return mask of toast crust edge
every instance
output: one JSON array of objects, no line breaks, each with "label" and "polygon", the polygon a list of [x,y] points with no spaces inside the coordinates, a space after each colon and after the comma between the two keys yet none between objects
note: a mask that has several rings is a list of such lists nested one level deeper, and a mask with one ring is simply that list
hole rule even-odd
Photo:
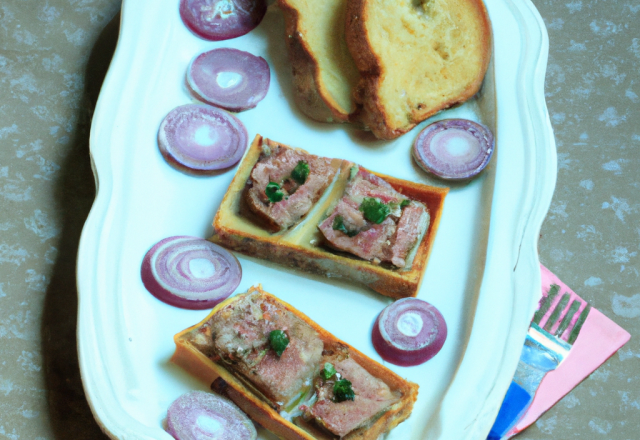
[{"label": "toast crust edge", "polygon": [[413,121],[408,126],[393,128],[389,122],[381,102],[378,96],[379,82],[382,69],[382,63],[380,59],[373,51],[365,25],[368,13],[367,4],[368,0],[349,0],[347,4],[345,36],[349,50],[352,55],[361,74],[361,79],[354,91],[354,100],[361,109],[352,115],[352,122],[360,122],[370,129],[377,138],[388,140],[394,139],[409,131],[419,123],[439,112],[466,101],[479,91],[485,76],[491,58],[492,48],[491,24],[483,0],[468,0],[476,9],[483,30],[484,42],[482,49],[482,67],[476,79],[458,96],[443,102],[438,106],[424,111],[412,110]]},{"label": "toast crust edge", "polygon": [[321,122],[348,122],[350,114],[340,107],[326,90],[320,77],[320,69],[318,60],[314,57],[308,44],[302,37],[299,25],[299,11],[286,0],[277,0],[278,6],[283,13],[285,22],[285,38],[292,69],[295,102],[303,113],[312,119]]}]

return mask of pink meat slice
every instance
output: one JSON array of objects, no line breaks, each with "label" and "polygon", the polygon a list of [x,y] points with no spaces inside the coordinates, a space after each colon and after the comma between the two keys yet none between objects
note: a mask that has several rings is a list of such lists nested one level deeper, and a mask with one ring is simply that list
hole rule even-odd
[{"label": "pink meat slice", "polygon": [[346,190],[345,195],[359,204],[360,204],[365,197],[370,198],[377,198],[386,203],[392,202],[399,203],[407,198],[398,192],[387,182],[381,178],[370,173],[364,169],[360,168],[356,176],[348,183]]},{"label": "pink meat slice", "polygon": [[393,404],[400,400],[400,396],[392,392],[388,386],[381,380],[373,376],[350,357],[340,361],[335,362],[334,366],[341,377],[350,381],[355,394],[354,401],[333,402],[333,392],[334,380],[327,381],[318,388],[318,400],[309,411],[310,415],[321,425],[337,436],[342,437],[354,430],[364,425],[373,417],[389,408]]},{"label": "pink meat slice", "polygon": [[[214,351],[229,368],[247,379],[269,399],[275,407],[282,408],[297,397],[301,391],[310,387],[319,367],[324,345],[316,331],[303,321],[277,303],[256,293],[233,303],[222,309],[212,317],[210,324]],[[270,347],[268,337],[271,330],[282,330],[288,335],[290,342],[279,358]]]},{"label": "pink meat slice", "polygon": [[[248,205],[252,211],[261,216],[265,217],[282,229],[287,229],[296,223],[308,212],[321,196],[334,177],[336,171],[331,165],[331,160],[281,146],[272,149],[271,154],[262,156],[251,172],[251,187],[247,193]],[[307,180],[301,186],[290,178],[291,173],[300,161],[306,162],[309,166],[310,171]],[[270,182],[275,182],[282,186],[285,197],[282,201],[274,203],[270,202],[264,191]]]},{"label": "pink meat slice", "polygon": [[425,207],[419,203],[413,202],[402,210],[402,215],[398,222],[397,227],[396,234],[393,240],[393,245],[391,249],[391,263],[397,267],[402,268],[406,266],[406,257],[416,244],[420,237],[429,226],[430,218],[429,214]]},{"label": "pink meat slice", "polygon": [[[373,224],[365,220],[356,203],[345,197],[339,201],[332,214],[319,225],[320,230],[328,241],[334,248],[348,252],[366,260],[370,261],[376,258],[382,261],[390,261],[390,240],[394,235],[396,228],[395,222],[388,216],[381,224]],[[334,218],[338,215],[342,216],[345,225],[350,231],[355,229],[362,230],[357,235],[350,237],[342,232],[333,229]]]}]

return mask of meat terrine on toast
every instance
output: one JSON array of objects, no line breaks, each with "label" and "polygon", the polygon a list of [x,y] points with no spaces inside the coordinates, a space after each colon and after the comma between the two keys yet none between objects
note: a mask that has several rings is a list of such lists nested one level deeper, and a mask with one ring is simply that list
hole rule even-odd
[{"label": "meat terrine on toast", "polygon": [[[406,181],[373,172],[346,160],[322,158],[262,137],[258,134],[245,156],[215,216],[213,242],[248,255],[328,277],[340,277],[366,286],[386,296],[397,298],[416,296],[424,273],[440,220],[448,188],[433,187]],[[318,178],[330,183],[305,206],[305,214],[289,227],[279,230],[272,225],[281,219],[295,217],[286,212],[297,207],[290,203],[300,191],[307,191],[305,183],[292,193],[286,189],[287,176],[292,174],[291,170],[275,169],[272,174],[277,176],[271,188],[256,183],[256,170],[273,157],[279,157],[283,150],[298,158],[308,158],[311,179],[314,161],[331,165],[320,172]],[[255,210],[250,207],[253,188],[260,188],[254,198],[267,196],[280,192],[265,205],[275,216],[256,215]],[[289,168],[303,159],[286,160]],[[264,153],[266,147],[271,156]]]},{"label": "meat terrine on toast", "polygon": [[[409,417],[417,397],[418,385],[404,379],[329,333],[302,313],[263,290],[258,286],[218,304],[202,322],[179,333],[174,338],[177,347],[171,361],[213,386],[214,390],[228,397],[255,421],[282,438],[289,440],[323,440],[327,439],[364,440],[375,440]],[[283,345],[272,340],[272,334],[279,332],[286,337],[287,343]]]}]

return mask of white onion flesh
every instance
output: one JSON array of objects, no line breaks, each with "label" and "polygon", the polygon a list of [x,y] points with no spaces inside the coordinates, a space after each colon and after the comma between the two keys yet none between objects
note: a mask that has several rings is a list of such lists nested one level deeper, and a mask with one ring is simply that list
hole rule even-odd
[{"label": "white onion flesh", "polygon": [[228,48],[219,48],[198,55],[189,66],[187,73],[187,83],[189,87],[198,98],[206,103],[232,111],[243,111],[254,107],[266,96],[270,82],[270,71],[268,63],[262,58],[240,50]]},{"label": "white onion flesh", "polygon": [[466,119],[446,119],[430,124],[420,132],[413,146],[412,153],[415,160],[424,170],[440,178],[452,180],[459,180],[468,179],[477,175],[487,166],[493,154],[494,149],[494,137],[490,130],[485,126]]},{"label": "white onion flesh", "polygon": [[255,440],[257,436],[256,429],[251,421],[237,406],[227,399],[215,394],[201,391],[193,391],[181,396],[170,405],[167,414],[167,431],[177,440]]},{"label": "white onion flesh", "polygon": [[152,247],[144,257],[141,269],[141,275],[143,283],[149,292],[162,301],[178,307],[197,310],[211,308],[229,296],[233,292],[240,282],[242,274],[241,266],[235,256],[225,249],[204,239],[187,236],[174,236],[162,240]]}]

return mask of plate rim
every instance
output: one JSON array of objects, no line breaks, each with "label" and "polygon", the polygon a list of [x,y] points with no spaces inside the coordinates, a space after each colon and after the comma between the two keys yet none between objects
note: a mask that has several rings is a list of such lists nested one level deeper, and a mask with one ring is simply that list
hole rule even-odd
[{"label": "plate rim", "polygon": [[[530,161],[527,171],[534,179],[526,189],[524,204],[527,212],[512,232],[517,246],[511,246],[511,259],[515,264],[507,276],[513,289],[512,309],[516,311],[508,325],[509,335],[505,337],[499,368],[489,368],[496,381],[486,391],[482,405],[463,417],[449,417],[444,427],[437,423],[430,424],[431,429],[422,436],[429,439],[440,430],[448,433],[447,439],[456,438],[484,439],[492,425],[516,367],[519,354],[515,349],[521,345],[540,294],[540,272],[537,251],[538,234],[551,202],[556,180],[557,162],[555,142],[544,96],[544,83],[548,52],[548,38],[545,26],[538,12],[530,0],[488,0],[486,4],[490,12],[495,8],[505,8],[512,14],[520,30],[523,45],[516,82],[517,100],[520,109],[519,118],[523,128],[523,145],[533,145],[527,149]],[[103,431],[112,438],[157,439],[157,429],[143,425],[121,407],[113,408],[118,399],[104,393],[105,389],[96,386],[97,378],[109,377],[103,364],[96,363],[91,348],[96,342],[95,335],[88,330],[92,327],[88,317],[94,292],[92,288],[91,266],[109,223],[107,212],[113,188],[114,163],[102,159],[104,143],[100,141],[99,134],[114,122],[106,116],[107,102],[115,97],[101,92],[92,121],[90,140],[90,157],[96,185],[96,197],[82,231],[77,260],[78,317],[77,342],[82,382],[92,413]],[[103,91],[109,89],[114,80],[115,72],[123,63],[123,46],[135,39],[135,31],[126,10],[135,0],[124,0],[120,20],[120,32],[115,53],[103,84]],[[466,352],[433,419],[452,406],[449,390],[467,386],[469,366],[463,361],[468,356]],[[483,333],[475,330],[487,318],[476,313],[468,345],[470,350],[482,343],[476,339]],[[496,240],[496,223],[492,222],[489,228],[486,270],[491,270],[492,252],[499,252],[491,246]],[[491,301],[491,295],[484,281],[476,307],[480,310],[480,301]],[[501,43],[494,40],[494,57],[497,63],[502,62],[495,54],[496,45]],[[497,179],[501,179],[501,167],[497,167]],[[495,204],[490,217],[494,219]],[[497,192],[497,182],[492,190]]]}]

